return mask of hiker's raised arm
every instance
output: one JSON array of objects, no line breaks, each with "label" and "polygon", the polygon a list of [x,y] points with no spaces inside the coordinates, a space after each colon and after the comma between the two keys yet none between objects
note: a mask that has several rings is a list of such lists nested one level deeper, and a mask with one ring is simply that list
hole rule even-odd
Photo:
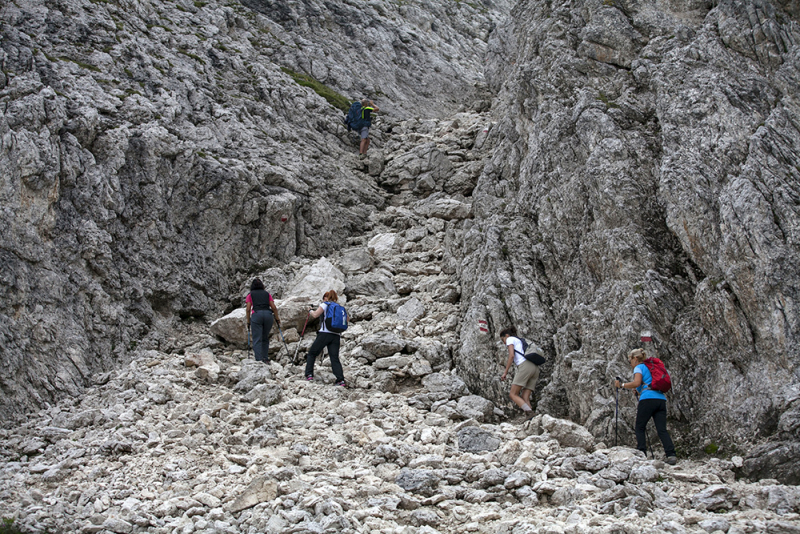
[{"label": "hiker's raised arm", "polygon": [[281,321],[278,314],[278,310],[274,302],[274,300],[270,300],[270,307],[273,313],[276,322],[279,326],[281,325]]}]

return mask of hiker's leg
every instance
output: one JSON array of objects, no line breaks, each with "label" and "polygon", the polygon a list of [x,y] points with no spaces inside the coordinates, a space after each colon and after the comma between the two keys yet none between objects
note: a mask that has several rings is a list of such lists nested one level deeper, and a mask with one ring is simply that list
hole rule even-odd
[{"label": "hiker's leg", "polygon": [[635,432],[637,440],[637,449],[647,454],[646,439],[646,427],[653,414],[654,409],[653,402],[656,399],[647,399],[645,400],[639,400],[637,407],[637,415],[635,425]]},{"label": "hiker's leg", "polygon": [[340,343],[340,336],[335,334],[325,334],[330,337],[327,345],[328,351],[328,355],[330,360],[332,371],[336,378],[336,382],[340,382],[344,381],[343,370],[339,357]]},{"label": "hiker's leg", "polygon": [[520,392],[523,386],[517,385],[512,385],[510,392],[510,397],[513,402],[519,407],[524,410],[524,408],[526,405],[529,407],[520,395]]},{"label": "hiker's leg", "polygon": [[252,344],[254,355],[256,361],[262,361],[262,349],[263,327],[263,312],[257,311],[251,314],[251,322]]},{"label": "hiker's leg", "polygon": [[531,389],[523,388],[520,395],[524,402],[527,406],[532,406],[530,400],[531,394],[532,396],[532,391]]},{"label": "hiker's leg", "polygon": [[526,383],[524,387],[522,396],[528,405],[532,407],[530,400],[539,378],[540,370],[539,366],[530,362],[525,362],[522,364],[528,364],[534,368],[529,372]]},{"label": "hiker's leg", "polygon": [[[532,409],[530,403],[530,395],[534,388],[539,375],[539,371],[538,366],[528,361],[524,361],[516,368],[514,378],[512,382],[512,395],[516,386],[516,393],[519,399],[519,403],[512,396],[512,400],[522,409],[527,412]],[[523,395],[519,396],[519,391],[523,391]],[[526,395],[525,390],[528,390]]]},{"label": "hiker's leg", "polygon": [[306,357],[307,362],[305,369],[305,377],[313,376],[314,372],[314,365],[316,358],[321,352],[325,345],[324,333],[318,333],[316,338],[309,351]]},{"label": "hiker's leg", "polygon": [[360,139],[361,137],[359,152],[361,154],[366,154],[367,149],[369,145],[369,140],[368,135],[369,127],[365,127],[360,130]]},{"label": "hiker's leg", "polygon": [[658,406],[652,415],[659,438],[664,448],[666,457],[675,456],[675,449],[666,425],[667,416],[666,401],[664,400],[658,400]]},{"label": "hiker's leg", "polygon": [[274,321],[274,314],[270,311],[264,311],[259,313],[263,316],[262,328],[263,328],[261,345],[262,345],[261,353],[262,355],[262,361],[269,362],[269,342],[271,329]]}]

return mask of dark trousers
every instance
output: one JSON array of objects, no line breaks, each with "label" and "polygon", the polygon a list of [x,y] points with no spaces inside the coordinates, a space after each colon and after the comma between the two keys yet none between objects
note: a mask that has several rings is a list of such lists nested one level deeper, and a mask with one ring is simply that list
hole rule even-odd
[{"label": "dark trousers", "polygon": [[667,416],[666,401],[661,399],[645,399],[638,402],[635,428],[635,432],[637,440],[637,449],[647,454],[646,445],[646,430],[647,424],[651,418],[654,420],[655,426],[660,440],[664,448],[666,457],[675,456],[675,449],[666,425]]},{"label": "dark trousers", "polygon": [[274,320],[274,316],[271,310],[261,310],[251,313],[251,328],[253,339],[253,349],[256,361],[269,362],[269,336]]},{"label": "dark trousers", "polygon": [[343,370],[339,359],[340,339],[340,335],[323,332],[319,332],[306,357],[307,361],[305,369],[305,376],[313,376],[314,366],[316,358],[322,351],[327,346],[332,370],[338,382],[344,381]]}]

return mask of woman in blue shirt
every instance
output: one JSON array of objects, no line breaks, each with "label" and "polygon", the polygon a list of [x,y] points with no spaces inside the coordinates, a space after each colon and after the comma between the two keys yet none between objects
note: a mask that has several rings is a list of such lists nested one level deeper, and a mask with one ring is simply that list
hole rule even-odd
[{"label": "woman in blue shirt", "polygon": [[642,349],[635,349],[628,354],[629,362],[634,371],[634,377],[633,381],[620,384],[619,380],[615,380],[615,386],[630,389],[636,389],[639,394],[635,432],[637,440],[637,449],[646,454],[646,426],[650,419],[654,420],[657,432],[664,448],[667,463],[674,466],[677,461],[674,446],[666,426],[667,413],[666,404],[666,396],[662,392],[650,389],[652,377],[648,367],[643,363],[647,358],[646,352]]}]

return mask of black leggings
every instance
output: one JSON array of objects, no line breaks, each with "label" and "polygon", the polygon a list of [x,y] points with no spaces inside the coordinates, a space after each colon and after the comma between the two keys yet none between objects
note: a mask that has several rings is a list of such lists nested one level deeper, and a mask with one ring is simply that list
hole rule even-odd
[{"label": "black leggings", "polygon": [[251,325],[254,356],[256,361],[269,362],[269,345],[270,333],[274,320],[274,316],[272,310],[259,310],[251,313]]},{"label": "black leggings", "polygon": [[327,346],[332,370],[338,383],[344,381],[343,370],[339,359],[340,339],[340,335],[326,332],[319,332],[307,355],[307,361],[305,371],[305,377],[313,376],[314,366],[316,358],[322,351]]},{"label": "black leggings", "polygon": [[666,423],[667,416],[666,401],[662,399],[646,399],[638,401],[635,429],[637,441],[637,449],[647,454],[646,443],[646,430],[647,424],[651,418],[654,420],[655,426],[660,440],[664,448],[666,457],[675,456],[675,450],[670,435],[667,430]]}]

